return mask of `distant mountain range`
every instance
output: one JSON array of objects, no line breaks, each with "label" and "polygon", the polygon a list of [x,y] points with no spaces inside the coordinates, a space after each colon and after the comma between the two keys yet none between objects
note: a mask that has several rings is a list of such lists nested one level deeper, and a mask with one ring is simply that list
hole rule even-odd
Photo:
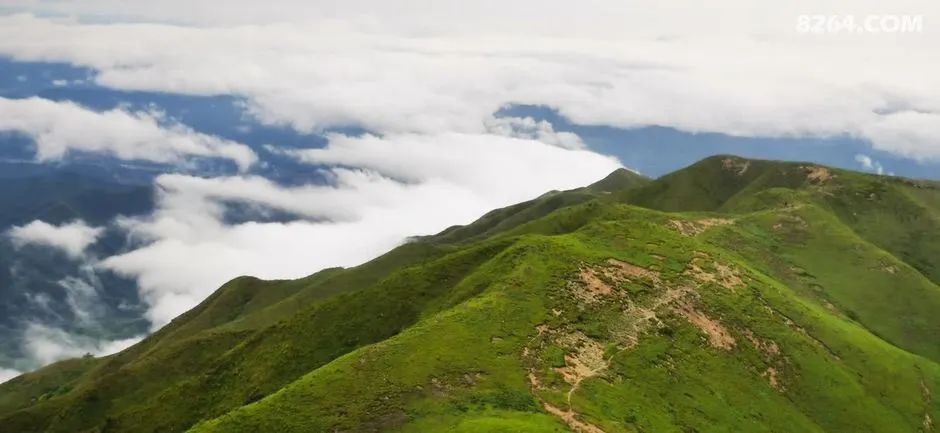
[{"label": "distant mountain range", "polygon": [[807,163],[775,162],[718,155],[653,181],[623,169],[586,188],[549,193],[528,202],[491,212],[474,223],[416,239],[358,267],[328,269],[295,281],[266,281],[244,276],[224,285],[204,302],[136,345],[111,357],[66,360],[0,385],[0,427],[14,432],[579,432],[933,432],[940,408],[934,394],[940,387],[940,183],[858,173]]},{"label": "distant mountain range", "polygon": [[[37,367],[23,359],[24,331],[32,324],[39,324],[94,339],[128,338],[146,332],[150,324],[142,318],[145,307],[141,305],[134,282],[90,266],[91,258],[113,255],[127,248],[126,236],[114,230],[107,230],[87,251],[88,257],[73,257],[43,245],[16,245],[7,234],[12,227],[25,225],[37,220],[56,226],[80,220],[92,226],[105,226],[118,215],[131,216],[149,213],[154,207],[152,187],[133,176],[122,177],[119,170],[104,170],[90,166],[59,167],[7,161],[0,163],[0,237],[0,367],[31,369]],[[87,290],[81,295],[88,305],[77,305],[74,290]],[[87,313],[84,309],[94,310],[93,316],[79,321],[77,316]]]}]

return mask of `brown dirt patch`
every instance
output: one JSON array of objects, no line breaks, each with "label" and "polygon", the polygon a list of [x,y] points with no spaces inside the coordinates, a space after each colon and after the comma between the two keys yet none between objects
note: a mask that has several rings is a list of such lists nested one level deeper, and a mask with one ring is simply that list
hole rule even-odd
[{"label": "brown dirt patch", "polygon": [[763,353],[766,359],[770,359],[774,358],[780,354],[780,349],[776,342],[772,340],[762,340],[755,336],[750,329],[746,329],[743,333],[747,339],[751,342],[754,347]]},{"label": "brown dirt patch", "polygon": [[807,179],[815,183],[820,184],[824,184],[829,180],[834,177],[830,170],[824,167],[820,166],[802,166],[801,168],[806,174]]},{"label": "brown dirt patch", "polygon": [[726,350],[730,350],[735,344],[735,339],[721,323],[711,318],[687,304],[684,303],[676,308],[676,312],[687,319],[691,323],[703,331],[707,335],[710,346]]},{"label": "brown dirt patch", "polygon": [[604,347],[596,341],[579,332],[575,332],[558,338],[559,345],[571,351],[565,356],[566,366],[556,369],[569,384],[576,386],[583,380],[597,375],[608,367],[608,363],[604,358]]},{"label": "brown dirt patch", "polygon": [[745,285],[740,273],[731,266],[715,261],[712,262],[712,267],[715,271],[707,271],[702,267],[708,257],[707,255],[697,255],[690,263],[688,268],[684,273],[700,283],[715,283],[725,288],[733,291],[734,289],[744,287]]},{"label": "brown dirt patch", "polygon": [[738,273],[730,266],[718,262],[714,262],[714,266],[716,270],[717,277],[716,279],[723,287],[731,289],[745,286],[744,282]]},{"label": "brown dirt patch", "polygon": [[579,275],[582,284],[575,291],[576,296],[583,301],[590,303],[598,301],[600,297],[610,295],[613,291],[609,284],[601,279],[599,273],[593,269],[589,268],[582,268]]},{"label": "brown dirt patch", "polygon": [[[579,419],[580,415],[571,408],[571,398],[583,380],[600,374],[609,367],[609,361],[604,358],[604,350],[601,344],[580,332],[572,332],[555,337],[555,343],[569,351],[565,358],[566,367],[555,369],[571,387],[567,395],[568,410],[564,410],[542,400],[543,407],[546,411],[562,420],[570,428],[579,433],[605,433],[602,429]],[[527,376],[530,387],[534,392],[545,388],[535,371],[530,370]]]},{"label": "brown dirt patch", "polygon": [[[776,342],[772,340],[763,340],[759,338],[749,329],[746,329],[742,332],[749,342],[763,355],[763,359],[768,363],[781,365],[780,353],[780,349]],[[785,390],[781,380],[779,372],[777,368],[772,365],[761,375],[766,378],[770,386],[776,390],[781,391]]]},{"label": "brown dirt patch", "polygon": [[776,390],[781,391],[782,387],[778,379],[778,373],[775,367],[768,367],[763,376],[766,377],[771,387]]},{"label": "brown dirt patch", "polygon": [[611,267],[607,268],[608,275],[617,279],[638,280],[645,280],[658,285],[661,281],[659,272],[651,270],[613,259],[609,259],[607,262]]},{"label": "brown dirt patch", "polygon": [[544,409],[553,415],[559,418],[573,430],[579,433],[606,433],[597,426],[578,420],[578,414],[571,410],[565,411],[546,402],[543,402]]},{"label": "brown dirt patch", "polygon": [[670,225],[682,235],[691,237],[702,233],[712,227],[733,224],[734,220],[722,218],[707,218],[693,221],[681,220],[669,220]]},{"label": "brown dirt patch", "polygon": [[576,282],[570,285],[572,290],[577,298],[587,303],[599,302],[603,297],[612,295],[616,289],[610,284],[620,284],[627,281],[646,282],[654,286],[662,283],[658,272],[614,259],[607,260],[607,266],[599,267],[591,267],[583,266],[579,273],[580,283]]},{"label": "brown dirt patch", "polygon": [[624,350],[634,347],[639,343],[640,336],[653,326],[663,326],[663,322],[656,313],[663,307],[672,304],[694,294],[693,288],[685,286],[667,288],[649,304],[645,306],[638,305],[630,300],[627,301],[623,311],[622,322],[611,330],[612,339],[618,343],[619,349]]},{"label": "brown dirt patch", "polygon": [[535,374],[534,372],[529,372],[528,377],[529,382],[531,387],[536,390],[544,389],[539,379]]},{"label": "brown dirt patch", "polygon": [[751,162],[747,160],[739,160],[731,158],[726,158],[722,161],[722,165],[725,170],[734,172],[737,176],[741,176],[746,173],[746,172],[750,166]]}]

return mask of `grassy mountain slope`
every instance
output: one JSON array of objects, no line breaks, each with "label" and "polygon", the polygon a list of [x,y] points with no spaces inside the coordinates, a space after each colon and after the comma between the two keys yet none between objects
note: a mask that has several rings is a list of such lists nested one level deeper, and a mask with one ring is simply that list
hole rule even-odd
[{"label": "grassy mountain slope", "polygon": [[481,238],[498,233],[507,231],[526,223],[545,216],[558,209],[586,202],[607,194],[635,189],[649,184],[651,180],[626,169],[618,169],[599,181],[586,187],[567,191],[552,191],[532,200],[489,212],[478,220],[468,225],[451,227],[428,239],[436,243],[455,243]]},{"label": "grassy mountain slope", "polygon": [[730,156],[715,156],[664,177],[649,185],[620,193],[620,200],[642,206],[667,211],[718,211],[734,213],[783,207],[800,203],[812,203],[820,206],[838,217],[842,223],[862,237],[914,267],[936,283],[940,282],[940,183],[892,177],[875,176],[803,163],[788,163],[742,159]]},{"label": "grassy mountain slope", "polygon": [[526,432],[849,431],[894,432],[931,431],[940,408],[931,395],[940,383],[940,319],[940,288],[937,284],[938,255],[931,256],[940,200],[936,185],[834,170],[819,166],[717,157],[652,182],[622,170],[587,188],[548,194],[532,201],[492,212],[475,223],[411,242],[359,268],[326,270],[302,280],[267,282],[245,277],[230,282],[202,304],[135,347],[106,359],[57,364],[0,386],[0,424],[18,431],[126,431],[265,432],[269,431]]}]

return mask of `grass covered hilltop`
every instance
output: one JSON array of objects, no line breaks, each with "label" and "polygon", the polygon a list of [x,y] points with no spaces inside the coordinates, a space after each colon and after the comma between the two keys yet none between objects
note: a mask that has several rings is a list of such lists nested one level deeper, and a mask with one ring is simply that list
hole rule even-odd
[{"label": "grass covered hilltop", "polygon": [[134,347],[108,358],[67,360],[0,385],[0,431],[7,432],[567,432],[590,433],[657,432],[930,432],[940,415],[940,317],[940,184],[870,175],[802,163],[769,162],[722,156],[710,158],[654,181],[621,170],[586,188],[546,194],[534,200],[491,212],[474,223],[405,244],[368,263],[352,269],[328,269],[296,281],[263,281],[247,276],[228,282],[206,301]]}]

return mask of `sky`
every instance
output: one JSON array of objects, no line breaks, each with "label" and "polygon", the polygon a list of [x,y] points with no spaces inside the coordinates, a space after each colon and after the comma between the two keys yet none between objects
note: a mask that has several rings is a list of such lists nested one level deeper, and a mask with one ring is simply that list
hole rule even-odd
[{"label": "sky", "polygon": [[[326,267],[358,265],[416,235],[431,234],[455,224],[466,224],[491,209],[532,198],[550,190],[583,186],[622,166],[656,177],[712,154],[733,153],[755,157],[810,160],[880,174],[940,178],[940,6],[936,1],[877,1],[714,2],[591,0],[576,3],[557,1],[272,1],[6,0],[0,5],[0,130],[31,142],[25,158],[37,164],[57,164],[81,158],[102,158],[122,167],[157,167],[141,178],[159,192],[153,213],[107,222],[134,241],[135,248],[104,258],[83,254],[104,229],[76,221],[57,226],[41,220],[8,229],[5,235],[18,244],[43,244],[135,281],[153,330],[195,305],[228,279],[245,273],[265,278],[298,278]],[[921,17],[915,31],[893,32],[887,27],[898,17]],[[129,344],[123,339],[81,343],[100,354]],[[37,364],[74,353],[66,349],[35,354]],[[849,31],[844,27],[872,20],[884,25]],[[232,220],[233,205],[258,211]],[[818,18],[825,23],[810,32],[800,24]],[[76,338],[56,338],[60,348]],[[46,329],[37,338],[59,335]]]}]

